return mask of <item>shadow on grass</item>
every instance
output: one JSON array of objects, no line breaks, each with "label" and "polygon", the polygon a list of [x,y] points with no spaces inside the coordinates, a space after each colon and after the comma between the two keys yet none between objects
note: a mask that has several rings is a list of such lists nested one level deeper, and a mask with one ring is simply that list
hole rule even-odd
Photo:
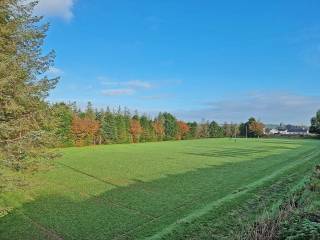
[{"label": "shadow on grass", "polygon": [[251,157],[256,154],[267,153],[271,153],[275,151],[276,150],[284,150],[282,151],[288,150],[292,150],[293,148],[294,147],[280,146],[265,146],[261,147],[257,146],[253,149],[254,148],[238,148],[240,149],[234,148],[228,148],[214,149],[207,151],[202,151],[204,152],[199,151],[195,152],[183,152],[183,154],[199,156],[210,157],[220,157],[218,158],[229,157],[239,158],[246,157]]},{"label": "shadow on grass", "polygon": [[[123,187],[116,187],[97,196],[90,195],[84,192],[74,192],[71,188],[68,193],[73,195],[72,199],[65,196],[53,195],[40,197],[34,201],[24,204],[22,208],[13,211],[5,217],[0,218],[0,239],[4,240],[21,239],[27,240],[32,239],[110,239],[136,239],[140,237],[151,235],[193,211],[201,208],[210,202],[217,200],[244,187],[249,184],[271,173],[275,170],[286,166],[289,162],[305,155],[305,151],[290,151],[284,156],[280,154],[258,159],[196,169],[182,174],[168,174],[159,179],[149,182],[136,179],[134,184]],[[242,155],[249,155],[259,150],[242,150]]]}]

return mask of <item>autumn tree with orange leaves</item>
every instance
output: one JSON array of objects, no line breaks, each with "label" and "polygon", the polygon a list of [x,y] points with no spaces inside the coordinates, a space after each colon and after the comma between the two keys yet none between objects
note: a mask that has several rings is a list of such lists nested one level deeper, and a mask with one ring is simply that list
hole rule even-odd
[{"label": "autumn tree with orange leaves", "polygon": [[136,119],[131,119],[130,124],[130,132],[132,136],[133,143],[138,143],[140,138],[141,132],[142,134],[143,130],[140,124],[140,121]]},{"label": "autumn tree with orange leaves", "polygon": [[265,128],[264,124],[258,121],[254,121],[249,124],[249,132],[255,137],[260,137],[264,135],[264,126]]},{"label": "autumn tree with orange leaves", "polygon": [[89,144],[96,144],[96,138],[100,128],[100,126],[99,122],[91,118],[86,117],[82,118],[78,117],[79,116],[74,116],[72,120],[72,132],[75,137],[76,141],[76,145],[81,146]]},{"label": "autumn tree with orange leaves", "polygon": [[190,129],[189,125],[182,121],[177,121],[178,129],[178,130],[176,138],[177,139],[179,140],[184,139],[186,138],[188,133],[190,130]]},{"label": "autumn tree with orange leaves", "polygon": [[153,124],[153,126],[156,136],[158,140],[159,141],[163,140],[165,133],[165,131],[163,123],[161,120],[155,120]]}]

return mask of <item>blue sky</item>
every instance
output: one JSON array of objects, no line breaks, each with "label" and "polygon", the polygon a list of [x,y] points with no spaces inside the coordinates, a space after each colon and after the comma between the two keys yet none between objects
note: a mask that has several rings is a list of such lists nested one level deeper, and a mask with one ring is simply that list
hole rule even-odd
[{"label": "blue sky", "polygon": [[119,105],[151,114],[160,111],[169,111],[175,113],[180,119],[189,120],[213,119],[221,122],[228,121],[239,122],[253,116],[267,123],[285,123],[307,124],[310,118],[320,106],[320,20],[319,16],[320,4],[319,0],[280,0],[261,1],[167,0],[40,0],[40,4],[36,10],[37,14],[44,14],[51,25],[46,42],[46,50],[53,49],[57,52],[56,64],[49,74],[62,76],[59,85],[50,95],[50,101],[77,101],[81,107],[91,100],[98,108],[109,106],[114,107]]}]

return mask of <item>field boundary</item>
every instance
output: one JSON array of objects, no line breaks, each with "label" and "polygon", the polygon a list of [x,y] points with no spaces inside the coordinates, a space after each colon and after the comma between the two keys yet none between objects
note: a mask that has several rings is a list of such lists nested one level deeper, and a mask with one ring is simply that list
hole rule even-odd
[{"label": "field boundary", "polygon": [[115,184],[106,180],[105,180],[93,175],[78,169],[65,164],[60,162],[57,162],[57,164],[65,167],[74,171],[75,172],[85,175],[98,181],[103,183],[111,185],[115,187],[122,187],[120,186]]},{"label": "field boundary", "polygon": [[144,239],[148,240],[153,240],[160,239],[164,236],[170,233],[175,229],[181,224],[190,222],[197,218],[198,218],[206,214],[216,207],[222,204],[227,201],[233,200],[254,189],[259,186],[260,186],[276,177],[281,174],[285,172],[306,162],[319,154],[320,150],[316,150],[305,156],[303,160],[298,160],[289,165],[278,170],[272,174],[262,178],[254,182],[249,184],[244,188],[240,191],[231,193],[223,197],[208,204],[204,207],[195,211],[188,215],[184,217],[169,225],[160,231],[153,235]]}]

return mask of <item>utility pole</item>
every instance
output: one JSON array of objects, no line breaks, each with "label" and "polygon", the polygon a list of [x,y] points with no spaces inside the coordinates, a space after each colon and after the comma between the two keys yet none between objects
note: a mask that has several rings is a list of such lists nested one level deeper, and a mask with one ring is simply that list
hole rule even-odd
[{"label": "utility pole", "polygon": [[246,123],[246,141],[248,138],[248,127]]}]

